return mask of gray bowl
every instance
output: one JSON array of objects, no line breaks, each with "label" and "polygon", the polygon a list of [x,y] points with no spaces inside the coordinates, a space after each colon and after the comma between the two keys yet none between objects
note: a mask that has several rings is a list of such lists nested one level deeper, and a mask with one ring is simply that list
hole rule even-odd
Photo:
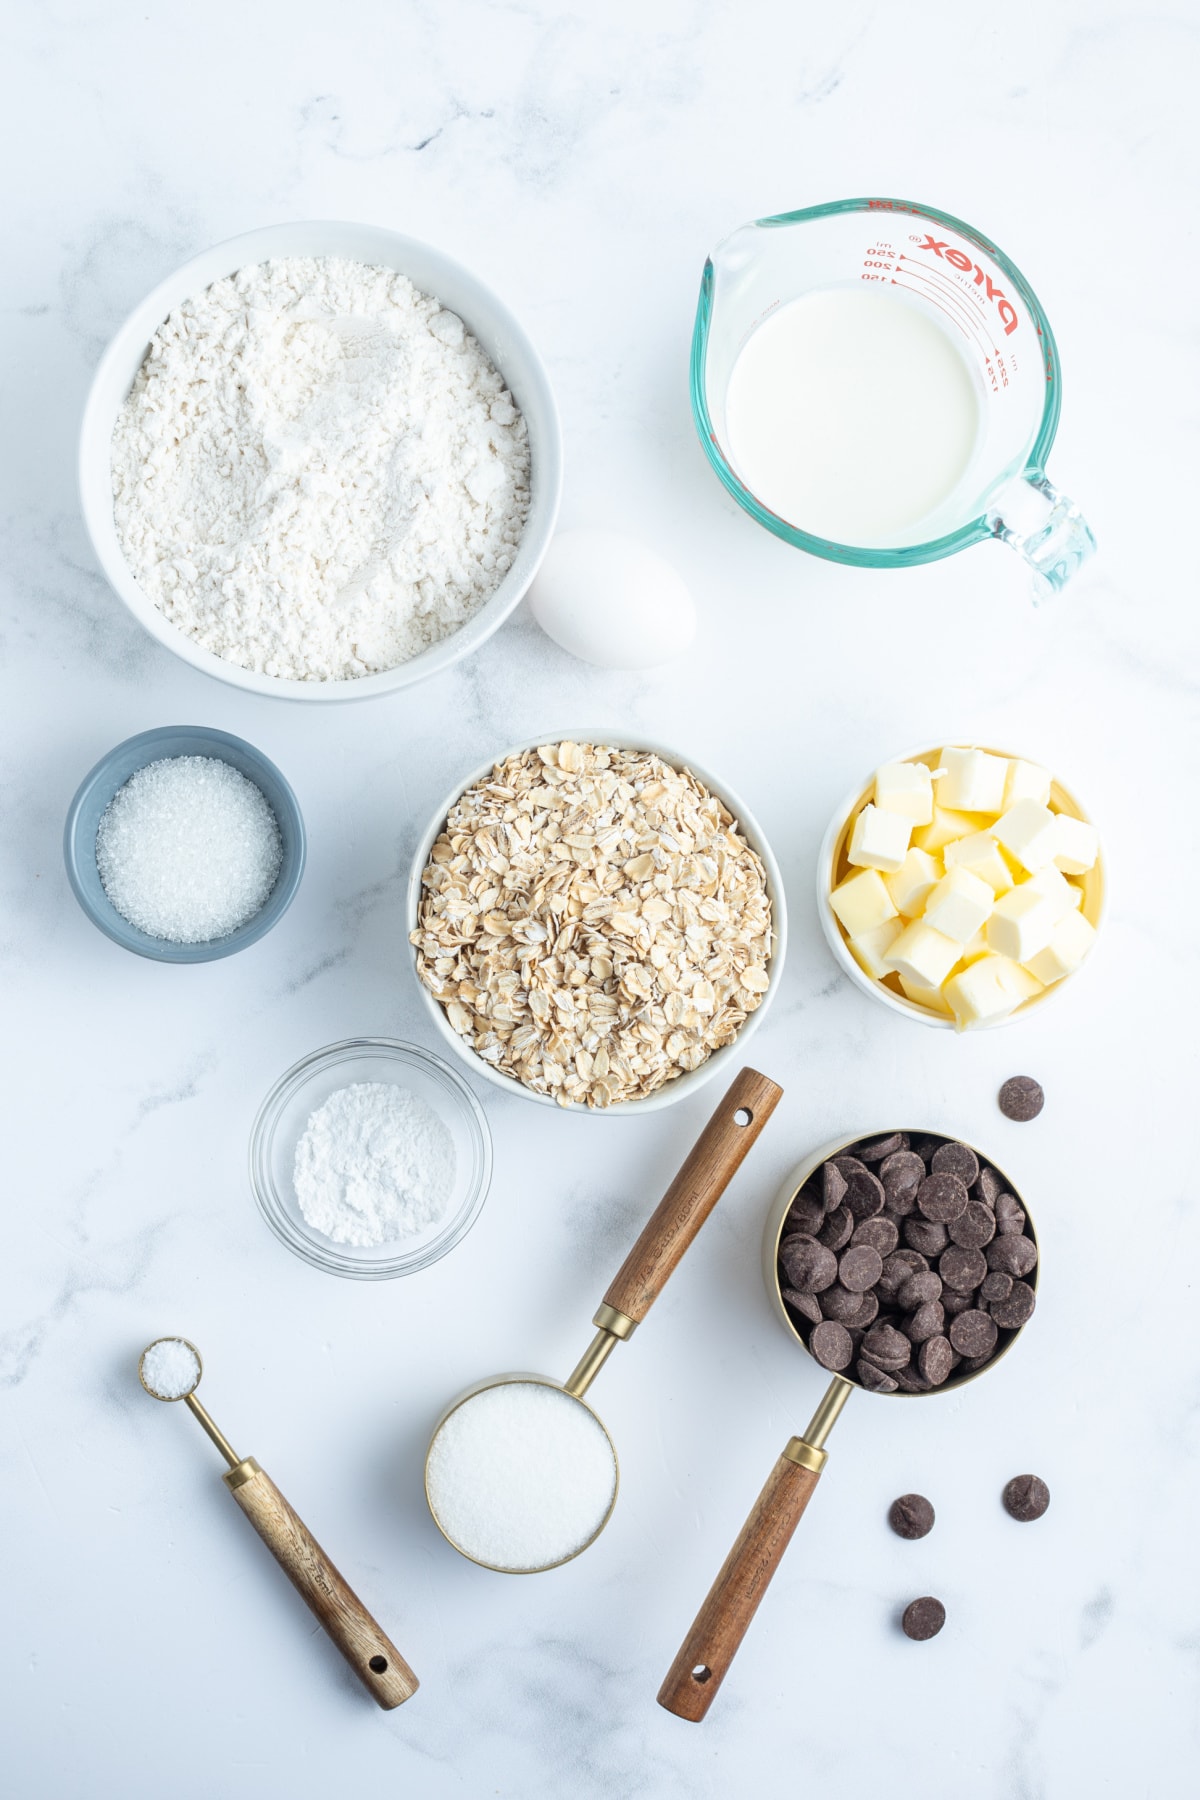
[{"label": "gray bowl", "polygon": [[[306,833],[294,790],[273,763],[245,741],[215,729],[200,727],[164,727],[141,733],[116,746],[87,775],[71,803],[64,832],[64,854],[68,878],[80,906],[96,926],[121,947],[150,959],[172,963],[197,963],[226,957],[255,943],[269,932],[287,910],[299,886],[306,858]],[[258,786],[275,815],[282,839],[282,860],[275,886],[261,910],[246,924],[221,938],[195,944],[178,944],[153,937],[131,924],[110,902],[104,890],[96,863],[96,839],[100,819],[115,794],[138,769],[160,759],[191,755],[220,758]]]}]

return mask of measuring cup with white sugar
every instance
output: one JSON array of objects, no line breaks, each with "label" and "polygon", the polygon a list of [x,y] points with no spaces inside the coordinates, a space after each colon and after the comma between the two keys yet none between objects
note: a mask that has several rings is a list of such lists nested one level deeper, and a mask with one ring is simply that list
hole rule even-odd
[{"label": "measuring cup with white sugar", "polygon": [[542,1572],[571,1560],[594,1542],[612,1513],[620,1480],[616,1452],[608,1431],[583,1397],[615,1346],[632,1336],[747,1154],[781,1097],[781,1087],[747,1067],[734,1080],[610,1286],[594,1318],[596,1336],[565,1383],[530,1372],[504,1374],[476,1384],[447,1407],[435,1429],[425,1463],[425,1493],[435,1523],[451,1545],[470,1560],[500,1573]]},{"label": "measuring cup with white sugar", "polygon": [[704,449],[722,482],[750,515],[788,543],[827,559],[865,567],[896,568],[939,559],[990,536],[1009,544],[1031,565],[1037,595],[1058,591],[1095,549],[1094,537],[1075,504],[1052,485],[1045,472],[1061,409],[1061,376],[1053,332],[1029,283],[1001,251],[974,228],[936,209],[900,200],[866,198],[835,202],[752,222],[717,246],[704,269],[692,347],[691,390],[694,417]]}]

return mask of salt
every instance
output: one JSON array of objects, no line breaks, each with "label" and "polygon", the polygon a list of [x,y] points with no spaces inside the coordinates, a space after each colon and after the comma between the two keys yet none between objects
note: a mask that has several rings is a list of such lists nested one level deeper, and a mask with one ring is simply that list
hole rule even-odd
[{"label": "salt", "polygon": [[136,771],[112,799],[101,818],[96,837],[96,861],[102,885],[111,904],[131,924],[153,938],[180,944],[209,942],[226,936],[259,913],[274,887],[282,863],[282,841],[276,818],[258,786],[221,758],[182,756],[157,760]]},{"label": "salt", "polygon": [[366,1248],[412,1237],[436,1223],[446,1210],[454,1184],[455,1154],[452,1133],[430,1106],[409,1090],[387,1082],[354,1083],[335,1091],[309,1117],[294,1154],[293,1179],[297,1201],[305,1220],[333,1242]]},{"label": "salt", "polygon": [[606,1432],[586,1406],[557,1387],[535,1381],[510,1381],[483,1389],[453,1410],[436,1433],[427,1459],[426,1482],[431,1509],[444,1532],[467,1556],[492,1567],[516,1573],[548,1568],[576,1554],[596,1535],[612,1506],[617,1486],[617,1462]]},{"label": "salt", "polygon": [[198,1355],[190,1344],[180,1338],[163,1338],[152,1343],[143,1354],[140,1365],[141,1379],[154,1396],[164,1400],[178,1400],[191,1393],[199,1382],[201,1367]]}]

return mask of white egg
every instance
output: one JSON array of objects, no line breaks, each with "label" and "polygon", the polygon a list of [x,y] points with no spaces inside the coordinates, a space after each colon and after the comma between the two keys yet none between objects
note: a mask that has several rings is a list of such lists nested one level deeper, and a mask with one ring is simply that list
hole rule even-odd
[{"label": "white egg", "polygon": [[639,541],[614,532],[597,529],[576,529],[557,534],[529,591],[529,603],[539,625],[561,647],[582,660],[602,667],[627,670],[647,668],[666,662],[689,647],[695,635],[696,617],[692,596],[677,571],[657,553]]}]

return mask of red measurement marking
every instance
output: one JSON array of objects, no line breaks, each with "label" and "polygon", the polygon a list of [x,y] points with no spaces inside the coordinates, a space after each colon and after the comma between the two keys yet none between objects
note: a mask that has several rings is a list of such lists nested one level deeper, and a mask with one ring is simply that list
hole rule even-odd
[{"label": "red measurement marking", "polygon": [[[942,283],[941,291],[950,295],[961,305],[974,326],[978,327],[981,334],[980,340],[993,355],[999,355],[999,349],[986,333],[986,319],[981,298],[971,289],[964,286],[943,271],[904,255],[899,259],[910,265],[910,272],[934,283]],[[972,311],[971,301],[978,307],[978,311]]]},{"label": "red measurement marking", "polygon": [[[951,310],[938,295],[943,295],[944,291],[936,287],[927,273],[913,266],[911,259],[905,259],[906,268],[901,272],[915,279],[929,280],[934,292],[928,294],[922,289],[913,289],[931,302],[937,304],[953,318],[968,339],[976,343],[983,353],[985,362],[990,365],[992,357],[999,354],[995,346],[983,337],[979,328],[980,323],[968,309],[962,306],[961,299],[956,295],[944,297],[954,299],[961,312]],[[967,322],[963,323],[963,315]]]}]

